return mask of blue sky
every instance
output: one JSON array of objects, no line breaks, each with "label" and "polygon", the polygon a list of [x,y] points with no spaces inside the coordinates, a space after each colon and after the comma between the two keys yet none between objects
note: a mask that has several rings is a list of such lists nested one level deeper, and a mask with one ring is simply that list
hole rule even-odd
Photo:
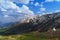
[{"label": "blue sky", "polygon": [[[21,19],[32,18],[36,15],[47,14],[49,13],[60,12],[60,0],[0,0],[0,22],[6,22],[4,23],[9,22],[17,21]],[[2,20],[1,21],[1,19],[2,19]]]},{"label": "blue sky", "polygon": [[[33,11],[35,15],[37,15],[43,13],[49,13],[53,12],[51,13],[58,11],[60,11],[60,0],[31,0],[31,2],[30,0],[28,4],[25,4],[28,8],[29,6],[29,9]],[[17,5],[21,7],[23,4],[24,6],[24,4],[18,3]]]}]

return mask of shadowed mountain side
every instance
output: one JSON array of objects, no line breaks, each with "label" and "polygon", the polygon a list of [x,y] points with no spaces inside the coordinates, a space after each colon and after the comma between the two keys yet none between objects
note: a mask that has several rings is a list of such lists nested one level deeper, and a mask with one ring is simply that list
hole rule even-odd
[{"label": "shadowed mountain side", "polygon": [[0,33],[2,35],[12,35],[17,34],[30,32],[35,31],[34,28],[34,26],[32,24],[28,23],[24,23],[17,25],[13,26],[7,30],[3,32]]},{"label": "shadowed mountain side", "polygon": [[32,32],[36,31],[41,32],[45,32],[49,30],[51,28],[52,30],[53,27],[60,28],[60,13],[59,12],[57,13],[50,14],[39,16],[35,17],[37,18],[30,19],[28,23],[27,22],[23,23],[16,22],[16,23],[12,25],[9,29],[5,31],[0,33],[2,35],[11,35],[24,33]]}]

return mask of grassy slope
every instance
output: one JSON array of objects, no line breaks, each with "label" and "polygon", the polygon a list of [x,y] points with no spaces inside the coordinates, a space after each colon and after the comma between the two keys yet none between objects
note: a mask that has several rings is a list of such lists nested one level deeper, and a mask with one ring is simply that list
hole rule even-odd
[{"label": "grassy slope", "polygon": [[60,34],[58,34],[58,35],[55,39],[55,36],[53,39],[53,35],[52,37],[50,33],[44,33],[34,32],[32,33],[26,33],[14,35],[4,36],[0,36],[0,40],[53,40],[57,39],[60,40]]}]

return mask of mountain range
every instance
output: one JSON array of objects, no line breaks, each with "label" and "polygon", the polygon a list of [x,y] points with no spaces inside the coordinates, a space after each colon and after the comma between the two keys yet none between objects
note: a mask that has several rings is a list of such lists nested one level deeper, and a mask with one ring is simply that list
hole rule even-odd
[{"label": "mountain range", "polygon": [[[40,32],[45,32],[49,30],[50,29],[54,28],[55,26],[56,29],[60,29],[60,12],[55,13],[49,14],[39,16],[39,15],[30,19],[28,18],[26,19],[22,22],[19,21],[11,24],[9,28],[8,26],[6,30],[6,28],[4,29],[3,27],[4,31],[0,33],[1,35],[1,33],[4,34],[13,34],[24,33],[37,31]],[[1,30],[2,30],[2,29],[1,28]]]}]

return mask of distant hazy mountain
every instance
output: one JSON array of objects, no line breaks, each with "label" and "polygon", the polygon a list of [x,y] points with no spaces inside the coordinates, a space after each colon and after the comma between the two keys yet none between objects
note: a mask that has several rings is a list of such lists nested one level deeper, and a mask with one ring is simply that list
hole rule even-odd
[{"label": "distant hazy mountain", "polygon": [[8,23],[1,23],[0,25],[0,29],[7,27],[12,27],[10,26],[14,24],[14,22],[10,22]]},{"label": "distant hazy mountain", "polygon": [[39,31],[40,32],[41,31],[45,32],[43,31],[47,31],[51,28],[55,27],[56,28],[60,28],[60,12],[57,13],[49,14],[48,14],[40,16],[37,16],[31,19],[28,19],[28,17],[25,21],[24,19],[24,22],[20,23],[21,22],[17,22],[13,23],[13,24],[9,29],[2,33],[8,34],[12,34],[23,33],[25,32],[26,34],[26,32]]}]

